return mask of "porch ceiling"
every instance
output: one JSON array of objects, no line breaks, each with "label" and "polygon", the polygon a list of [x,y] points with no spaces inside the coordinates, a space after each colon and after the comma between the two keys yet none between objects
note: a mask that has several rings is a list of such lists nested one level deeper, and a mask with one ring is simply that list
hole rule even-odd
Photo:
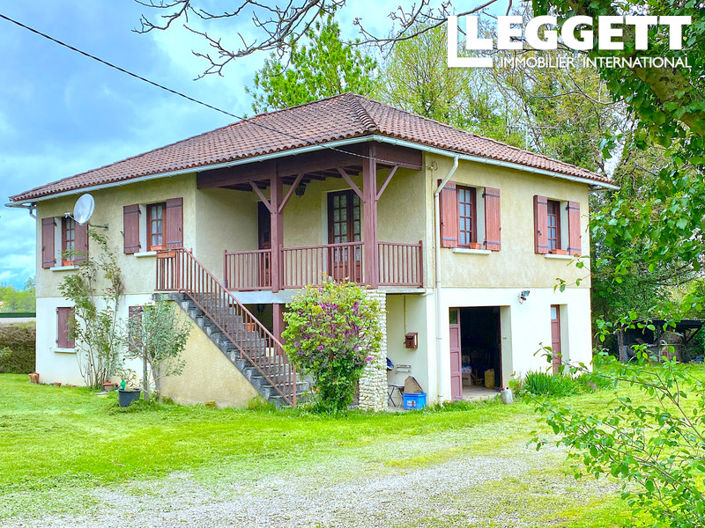
[{"label": "porch ceiling", "polygon": [[330,177],[341,178],[339,168],[350,174],[359,174],[362,170],[362,163],[374,152],[372,156],[379,168],[391,168],[395,166],[421,170],[422,166],[422,153],[418,150],[374,142],[374,149],[370,149],[371,142],[351,145],[333,150],[323,150],[254,163],[240,165],[232,167],[199,172],[197,178],[198,189],[218,187],[248,191],[251,190],[250,182],[254,182],[260,189],[266,189],[270,183],[270,178],[277,173],[285,185],[292,185],[299,174],[303,175],[302,182],[307,183],[313,180],[323,180]]}]

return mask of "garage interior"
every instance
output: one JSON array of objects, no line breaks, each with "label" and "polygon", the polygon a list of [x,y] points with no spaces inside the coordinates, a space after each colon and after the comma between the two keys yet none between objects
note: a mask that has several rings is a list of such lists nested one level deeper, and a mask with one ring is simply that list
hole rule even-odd
[{"label": "garage interior", "polygon": [[486,397],[488,392],[496,395],[496,390],[501,388],[502,379],[501,360],[500,307],[473,307],[469,308],[460,308],[460,334],[461,340],[463,396],[464,401]]}]

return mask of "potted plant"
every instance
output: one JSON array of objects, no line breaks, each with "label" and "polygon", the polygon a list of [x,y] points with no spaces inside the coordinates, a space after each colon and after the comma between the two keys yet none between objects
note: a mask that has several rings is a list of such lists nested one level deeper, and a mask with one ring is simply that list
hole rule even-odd
[{"label": "potted plant", "polygon": [[566,250],[564,249],[552,249],[551,252],[552,254],[559,255],[566,255]]},{"label": "potted plant", "polygon": [[472,242],[468,244],[468,248],[470,249],[477,250],[482,249],[482,244],[478,242]]},{"label": "potted plant", "polygon": [[134,401],[138,401],[140,397],[141,391],[138,389],[133,388],[133,386],[128,384],[124,379],[119,385],[118,392],[118,399],[120,407],[129,407]]}]

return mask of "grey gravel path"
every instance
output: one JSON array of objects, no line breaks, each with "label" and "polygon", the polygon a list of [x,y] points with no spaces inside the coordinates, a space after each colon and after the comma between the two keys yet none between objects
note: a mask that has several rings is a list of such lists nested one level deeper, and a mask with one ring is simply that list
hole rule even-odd
[{"label": "grey gravel path", "polygon": [[[547,463],[556,466],[564,456],[554,448],[535,451],[521,444],[512,446],[513,455],[489,456],[460,455],[436,464],[433,460],[418,467],[399,469],[379,460],[379,446],[371,446],[356,453],[354,460],[330,460],[295,470],[260,476],[253,475],[220,484],[202,484],[188,472],[174,473],[166,478],[118,487],[98,488],[94,493],[99,505],[77,515],[54,515],[39,519],[9,521],[7,527],[85,527],[108,526],[173,527],[298,527],[419,526],[427,519],[460,519],[458,526],[484,526],[483,515],[494,515],[493,494],[480,492],[484,486],[507,479],[525,480]],[[501,526],[536,526],[525,522],[520,514],[505,511]],[[578,494],[567,485],[560,484],[551,493]],[[457,499],[468,493],[473,497],[472,504]],[[390,446],[395,457],[400,454],[394,446]],[[582,490],[579,495],[584,499],[590,494]],[[443,526],[457,525],[443,521]]]}]

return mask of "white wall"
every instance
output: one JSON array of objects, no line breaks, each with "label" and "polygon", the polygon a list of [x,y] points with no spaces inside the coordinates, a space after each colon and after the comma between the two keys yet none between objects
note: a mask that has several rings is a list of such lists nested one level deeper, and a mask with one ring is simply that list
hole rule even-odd
[{"label": "white wall", "polygon": [[[449,332],[449,308],[456,307],[500,306],[503,385],[507,385],[512,376],[520,377],[531,371],[547,370],[550,366],[540,349],[541,345],[551,346],[550,305],[561,305],[562,333],[562,342],[564,362],[582,362],[589,365],[592,359],[591,321],[590,314],[590,292],[586,289],[568,289],[562,292],[549,288],[531,288],[528,299],[523,303],[519,303],[519,294],[522,288],[485,289],[481,288],[442,288],[441,293],[441,325],[442,351],[440,355],[441,383],[441,400],[450,400],[450,359],[448,346]],[[429,376],[429,396],[432,402],[438,399],[434,380]],[[429,348],[429,363],[435,363],[438,355],[435,348]],[[429,319],[429,324],[434,326],[435,319]],[[433,298],[429,296],[431,304]]]},{"label": "white wall", "polygon": [[[57,321],[56,308],[74,305],[69,300],[59,297],[39,297],[36,304],[37,320],[42,322],[37,325],[36,350],[36,370],[40,375],[40,383],[47,383],[59,382],[66,384],[84,385],[85,383],[80,373],[75,352],[57,351]],[[152,300],[152,296],[148,294],[126,295],[121,301],[118,311],[118,316],[121,324],[126,325],[129,306],[149,304]],[[139,378],[142,374],[142,363],[136,359],[125,362],[125,367],[129,368],[136,372]]]}]

